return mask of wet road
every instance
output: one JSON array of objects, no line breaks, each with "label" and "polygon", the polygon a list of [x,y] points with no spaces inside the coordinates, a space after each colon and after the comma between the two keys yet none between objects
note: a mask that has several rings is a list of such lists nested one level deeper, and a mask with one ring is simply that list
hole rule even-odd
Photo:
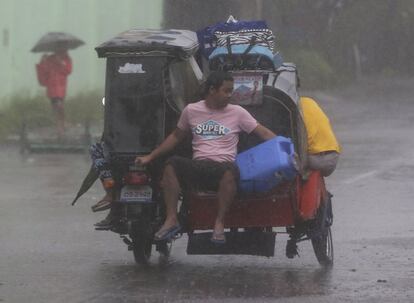
[{"label": "wet road", "polygon": [[13,147],[1,147],[0,155],[0,302],[89,302],[93,303],[138,302],[414,302],[414,199],[414,159],[413,154],[414,80],[381,85],[380,89],[370,82],[360,88],[314,93],[330,116],[343,147],[343,154],[338,169],[326,182],[334,196],[334,222],[333,231],[335,254],[335,264],[333,270],[324,270],[318,265],[309,242],[299,243],[300,258],[288,259],[283,255],[287,238],[283,235],[277,236],[275,258],[241,256],[186,256],[185,251],[186,239],[179,239],[174,243],[172,257],[167,263],[154,256],[150,267],[146,268],[135,265],[132,254],[115,233],[94,231],[92,224],[104,216],[90,212],[90,207],[103,193],[97,184],[72,208],[70,202],[89,166],[89,158],[83,155],[29,155],[22,158]]}]

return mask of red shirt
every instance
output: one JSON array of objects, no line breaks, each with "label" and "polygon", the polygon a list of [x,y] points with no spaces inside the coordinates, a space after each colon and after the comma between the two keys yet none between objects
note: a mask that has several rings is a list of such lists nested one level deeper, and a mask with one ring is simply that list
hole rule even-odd
[{"label": "red shirt", "polygon": [[57,53],[42,58],[41,62],[36,66],[38,74],[39,83],[47,88],[47,96],[50,98],[57,98],[62,99],[66,96],[67,76],[71,73],[72,69],[72,64],[71,59],[67,53],[59,54],[55,54]]}]

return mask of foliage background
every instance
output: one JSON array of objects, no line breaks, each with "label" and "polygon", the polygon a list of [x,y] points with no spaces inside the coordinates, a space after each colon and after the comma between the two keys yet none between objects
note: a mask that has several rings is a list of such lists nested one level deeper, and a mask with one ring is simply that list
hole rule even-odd
[{"label": "foliage background", "polygon": [[[276,35],[277,48],[287,62],[293,62],[297,64],[302,87],[306,89],[314,89],[346,84],[367,77],[381,77],[387,79],[414,75],[414,0],[408,0],[194,0],[164,0],[163,5],[163,28],[183,28],[197,30],[214,23],[227,20],[230,13],[240,20],[251,20],[264,19]],[[28,127],[52,126],[53,120],[49,100],[41,96],[32,96],[28,92],[9,97],[6,106],[0,107],[0,137],[8,133],[18,133],[24,120]],[[102,119],[101,92],[88,91],[66,99],[66,111],[69,123],[100,123]]]},{"label": "foliage background", "polygon": [[[317,88],[341,84],[363,77],[399,75],[412,75],[414,71],[414,1],[410,0],[231,0],[224,1],[183,0],[170,0],[164,2],[164,27],[198,29],[227,19],[230,13],[240,20],[264,19],[275,34],[278,47],[286,61],[297,63],[301,78],[301,82],[305,88]],[[189,14],[182,14],[188,10]]]}]

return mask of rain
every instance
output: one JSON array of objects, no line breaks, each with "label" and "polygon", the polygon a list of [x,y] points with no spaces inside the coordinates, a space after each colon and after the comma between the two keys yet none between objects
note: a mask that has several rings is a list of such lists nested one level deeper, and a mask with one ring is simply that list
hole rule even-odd
[{"label": "rain", "polygon": [[[100,302],[413,302],[414,271],[413,174],[414,4],[412,0],[225,0],[131,0],[127,1],[93,0],[1,0],[0,5],[0,269],[0,302]],[[184,107],[210,96],[212,89],[206,91],[206,77],[215,70],[231,71],[235,90],[228,102],[242,106],[263,126],[276,134],[280,156],[272,159],[267,148],[260,154],[241,154],[265,143],[253,135],[241,134],[235,162],[239,165],[238,193],[226,214],[224,235],[214,231],[219,202],[216,193],[210,190],[180,191],[178,223],[160,234],[166,213],[161,186],[165,163],[173,155],[192,156],[191,138],[185,137],[175,149],[146,165],[139,164],[175,129]],[[309,130],[300,97],[307,97],[316,101],[327,117],[338,143],[339,159],[334,173],[323,178],[316,170],[308,170]],[[192,136],[205,136],[205,141],[210,142],[231,132],[229,128],[210,118],[192,128]],[[261,169],[271,172],[265,177],[245,177],[252,156],[258,157],[255,161],[271,159]],[[207,176],[194,175],[180,182],[212,183]],[[283,168],[272,168],[278,160]]]}]

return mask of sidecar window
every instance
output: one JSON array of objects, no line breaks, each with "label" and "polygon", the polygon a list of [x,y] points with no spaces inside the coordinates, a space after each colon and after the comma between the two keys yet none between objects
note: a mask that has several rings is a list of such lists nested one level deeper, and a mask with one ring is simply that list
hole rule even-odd
[{"label": "sidecar window", "polygon": [[175,62],[169,65],[169,77],[171,89],[172,97],[177,107],[181,110],[189,103],[196,101],[200,98],[200,84],[202,73],[195,60],[191,56],[190,60],[180,61]]},{"label": "sidecar window", "polygon": [[165,109],[164,102],[162,73],[166,64],[165,58],[155,57],[117,57],[108,59],[107,69],[105,119],[105,140],[111,151],[133,153],[150,151],[161,142],[164,136],[164,117]]}]

